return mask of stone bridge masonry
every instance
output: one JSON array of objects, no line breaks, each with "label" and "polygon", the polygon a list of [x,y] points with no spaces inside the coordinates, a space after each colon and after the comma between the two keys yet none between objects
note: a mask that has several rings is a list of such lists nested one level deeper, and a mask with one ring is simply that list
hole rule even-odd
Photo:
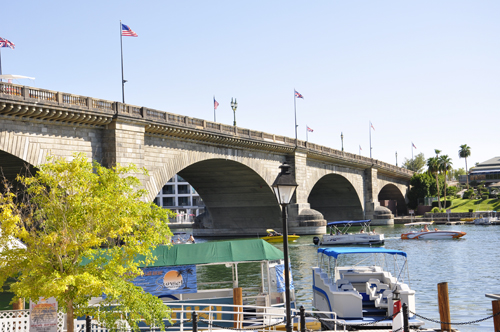
[{"label": "stone bridge masonry", "polygon": [[197,217],[193,227],[196,236],[255,236],[264,234],[267,228],[281,229],[281,211],[271,188],[283,162],[290,163],[298,185],[294,203],[289,206],[289,232],[300,234],[324,234],[326,221],[372,218],[381,201],[396,201],[398,214],[406,213],[405,198],[412,172],[377,160],[290,138],[121,103],[7,83],[0,83],[0,167],[7,178],[13,180],[25,165],[34,170],[51,155],[69,158],[76,152],[85,153],[90,160],[96,160],[106,166],[133,163],[148,170],[150,175],[139,175],[142,185],[149,191],[148,199],[152,201],[166,182],[177,173],[194,187],[206,204],[206,212]]}]

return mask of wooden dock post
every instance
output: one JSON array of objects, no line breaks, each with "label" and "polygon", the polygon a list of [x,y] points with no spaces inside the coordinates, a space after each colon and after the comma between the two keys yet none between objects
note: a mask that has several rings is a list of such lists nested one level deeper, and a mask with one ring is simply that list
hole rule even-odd
[{"label": "wooden dock post", "polygon": [[[492,301],[493,316],[500,313],[500,300],[494,300],[496,301]],[[498,315],[493,318],[494,324],[494,331],[500,331],[500,315]]]},{"label": "wooden dock post", "polygon": [[[242,288],[240,287],[236,287],[238,288],[233,288],[233,304],[236,305],[243,305],[242,292]],[[238,313],[234,315],[234,328],[240,328],[240,326],[242,318],[240,312],[241,312],[243,311],[242,307],[236,307],[238,308],[234,308],[234,311]]]},{"label": "wooden dock post", "polygon": [[447,322],[447,323],[451,322],[448,291],[448,286],[447,282],[443,282],[438,284],[438,303],[440,316],[441,326],[441,331],[452,331],[451,324],[443,324],[443,322]]}]

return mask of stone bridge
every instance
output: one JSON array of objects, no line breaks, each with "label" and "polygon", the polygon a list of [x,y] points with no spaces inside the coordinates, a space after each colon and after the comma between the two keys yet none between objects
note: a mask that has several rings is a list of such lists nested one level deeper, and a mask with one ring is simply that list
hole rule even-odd
[{"label": "stone bridge", "polygon": [[127,104],[7,83],[0,83],[0,166],[6,178],[13,179],[26,165],[33,170],[45,161],[48,155],[70,157],[78,151],[106,166],[133,163],[148,170],[149,176],[139,176],[149,194],[148,199],[152,201],[166,182],[177,173],[192,185],[200,195],[207,208],[205,213],[197,218],[194,226],[196,235],[252,235],[263,234],[266,228],[281,229],[281,212],[271,187],[279,171],[279,166],[285,161],[289,163],[298,184],[294,202],[289,207],[289,232],[300,234],[315,234],[324,232],[326,221],[373,218],[380,201],[393,201],[399,215],[407,214],[405,199],[412,172],[377,160],[294,139]]}]

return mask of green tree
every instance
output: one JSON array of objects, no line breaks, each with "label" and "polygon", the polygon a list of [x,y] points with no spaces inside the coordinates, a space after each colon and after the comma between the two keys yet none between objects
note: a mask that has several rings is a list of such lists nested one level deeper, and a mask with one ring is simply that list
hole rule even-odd
[{"label": "green tree", "polygon": [[460,146],[459,155],[460,158],[465,158],[465,165],[467,177],[467,191],[469,188],[469,182],[467,166],[467,159],[471,154],[471,148],[466,144],[464,144]]},{"label": "green tree", "polygon": [[415,172],[417,173],[421,173],[426,163],[425,158],[423,153],[419,153],[412,159],[407,159],[405,158],[403,162],[402,167]]},{"label": "green tree", "polygon": [[414,208],[418,207],[418,202],[422,200],[426,197],[430,196],[432,187],[435,182],[432,176],[426,173],[414,173],[410,181],[410,189],[408,193],[409,207]]},{"label": "green tree", "polygon": [[444,174],[444,194],[445,208],[446,206],[446,202],[447,178],[447,174],[452,168],[452,162],[448,155],[443,155],[439,157],[439,168]]},{"label": "green tree", "polygon": [[[32,177],[17,177],[24,186],[27,200],[19,202],[8,188],[0,197],[0,214],[1,222],[0,247],[5,248],[0,253],[0,287],[10,276],[17,279],[11,285],[10,290],[18,297],[36,300],[40,297],[56,297],[60,308],[67,313],[67,331],[74,331],[74,317],[88,315],[96,317],[110,329],[119,317],[117,312],[127,313],[122,316],[135,329],[141,317],[149,324],[154,321],[157,326],[162,326],[162,319],[170,319],[170,310],[156,297],[131,283],[132,279],[142,274],[140,266],[154,262],[151,250],[172,235],[167,224],[170,212],[144,200],[147,191],[140,189],[141,183],[137,178],[128,174],[140,172],[135,166],[117,166],[111,169],[103,167],[96,162],[90,163],[83,154],[77,154],[70,162],[60,158],[49,158],[48,163],[40,166],[38,172]],[[99,297],[103,294],[107,294],[100,308],[87,306],[91,297]],[[8,241],[13,238],[21,239],[28,249],[8,248]],[[102,255],[101,247],[106,248],[106,254]]]},{"label": "green tree", "polygon": [[[440,165],[438,156],[434,157],[432,157],[427,160],[428,173],[435,176],[437,190],[438,202],[438,206],[441,210],[440,192],[438,174],[439,176]],[[436,150],[436,154],[438,150]]]},{"label": "green tree", "polygon": [[459,168],[457,169],[453,169],[449,171],[449,175],[448,179],[450,180],[455,179],[453,180],[459,181],[461,175],[465,175],[466,173],[465,169],[463,168]]}]

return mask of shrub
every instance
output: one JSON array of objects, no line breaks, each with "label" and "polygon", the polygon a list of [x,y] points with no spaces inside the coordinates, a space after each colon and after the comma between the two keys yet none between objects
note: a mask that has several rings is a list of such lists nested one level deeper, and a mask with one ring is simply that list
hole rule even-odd
[{"label": "shrub", "polygon": [[465,191],[463,195],[464,200],[465,199],[470,199],[468,198],[472,199],[474,196],[474,190],[472,189],[468,189],[470,190]]},{"label": "shrub", "polygon": [[438,207],[433,207],[431,210],[432,213],[439,213],[440,211]]},{"label": "shrub", "polygon": [[481,200],[482,198],[484,200],[489,198],[489,195],[487,194],[485,194],[481,196]]},{"label": "shrub", "polygon": [[[452,205],[452,201],[450,200],[446,200],[446,203],[445,201],[441,201],[441,206],[445,208],[450,207]],[[438,201],[434,201],[433,203],[432,201],[432,207],[438,207]]]},{"label": "shrub", "polygon": [[495,193],[491,193],[490,195],[489,193],[489,198],[494,199],[498,198],[497,197],[497,194]]}]

